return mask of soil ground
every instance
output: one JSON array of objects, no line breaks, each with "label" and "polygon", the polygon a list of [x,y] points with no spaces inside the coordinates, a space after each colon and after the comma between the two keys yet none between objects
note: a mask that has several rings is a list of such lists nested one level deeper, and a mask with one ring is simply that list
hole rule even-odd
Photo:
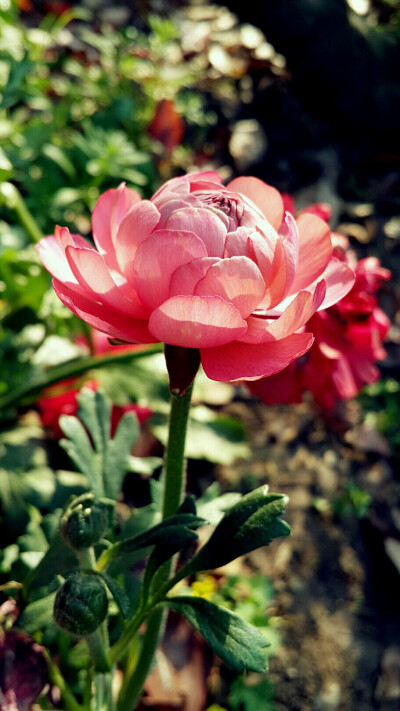
[{"label": "soil ground", "polygon": [[[283,642],[270,664],[270,678],[275,686],[277,711],[393,711],[400,708],[400,573],[384,550],[389,537],[396,536],[391,515],[398,501],[399,487],[390,458],[373,451],[364,452],[362,448],[375,449],[372,441],[368,447],[361,436],[354,447],[345,443],[343,412],[333,419],[340,431],[333,431],[308,402],[288,408],[267,408],[254,401],[233,404],[228,409],[246,423],[251,438],[252,461],[235,468],[235,477],[251,472],[258,475],[260,482],[268,483],[271,490],[288,494],[290,498],[286,516],[292,527],[292,535],[252,554],[246,561],[251,570],[260,570],[273,580],[276,595],[268,614],[283,616]],[[368,514],[361,518],[346,507],[346,487],[350,481],[372,495]],[[347,408],[347,417],[358,418],[357,408],[354,404]],[[230,471],[224,470],[221,476],[229,478]]]}]

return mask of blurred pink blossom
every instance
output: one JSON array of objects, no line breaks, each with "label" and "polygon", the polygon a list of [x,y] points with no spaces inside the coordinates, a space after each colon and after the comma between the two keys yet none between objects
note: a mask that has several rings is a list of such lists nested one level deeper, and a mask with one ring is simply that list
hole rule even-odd
[{"label": "blurred pink blossom", "polygon": [[330,410],[337,400],[347,399],[356,395],[365,384],[374,382],[381,376],[375,362],[384,359],[386,355],[383,343],[390,326],[389,319],[378,305],[376,294],[384,280],[388,280],[391,275],[390,271],[382,267],[376,257],[368,257],[358,261],[354,252],[350,250],[347,238],[341,235],[332,234],[335,258],[349,265],[355,273],[356,279],[352,289],[337,303],[312,315],[305,327],[314,333],[315,342],[305,357],[292,363],[289,367],[271,377],[249,384],[250,390],[268,404],[286,404],[300,401],[303,392],[307,390],[312,393],[316,402],[325,410]]}]

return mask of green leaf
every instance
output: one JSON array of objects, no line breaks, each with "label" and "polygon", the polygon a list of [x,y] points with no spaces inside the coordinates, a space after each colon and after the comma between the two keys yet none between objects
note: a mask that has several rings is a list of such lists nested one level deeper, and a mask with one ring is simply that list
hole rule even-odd
[{"label": "green leaf", "polygon": [[227,492],[223,494],[220,493],[221,489],[219,483],[215,481],[209,486],[197,501],[197,509],[200,516],[208,520],[210,524],[217,525],[223,517],[227,510],[235,504],[243,497],[237,492]]},{"label": "green leaf", "polygon": [[48,143],[43,146],[43,152],[46,157],[55,162],[60,169],[73,181],[76,179],[76,170],[74,165],[67,155],[60,147],[53,144]]},{"label": "green leaf", "polygon": [[127,463],[129,467],[128,471],[150,477],[156,470],[161,468],[163,463],[162,458],[154,456],[146,457],[137,457],[133,455],[129,455]]},{"label": "green leaf", "polygon": [[[129,468],[129,457],[131,449],[140,432],[138,421],[134,413],[130,412],[124,414],[119,423],[113,440],[110,438],[111,426],[111,402],[101,390],[94,392],[88,388],[83,388],[78,397],[78,417],[70,416],[61,416],[59,420],[60,427],[68,439],[60,442],[79,470],[87,476],[90,486],[98,498],[105,497],[116,500],[120,491],[124,477]],[[94,445],[90,442],[89,434]]]},{"label": "green leaf", "polygon": [[263,486],[245,496],[228,511],[218,525],[210,538],[188,565],[187,574],[216,568],[224,565],[235,559],[271,542],[276,537],[289,535],[290,531],[288,524],[279,518],[288,503],[288,497],[280,494],[268,494],[268,488]]},{"label": "green leaf", "polygon": [[124,556],[138,550],[147,548],[151,546],[159,546],[168,550],[168,557],[170,557],[184,546],[188,541],[197,540],[197,535],[193,529],[195,529],[205,524],[205,521],[190,513],[177,514],[156,525],[152,528],[137,535],[118,542],[111,546],[102,554],[98,564],[100,571],[112,561],[119,557]]},{"label": "green leaf", "polygon": [[67,545],[62,539],[58,531],[55,536],[38,566],[29,573],[24,581],[24,586],[25,592],[35,587],[48,585],[56,574],[62,574],[76,567],[78,563],[76,555]]},{"label": "green leaf", "polygon": [[132,447],[139,435],[140,431],[139,423],[136,415],[132,412],[127,412],[123,416],[118,424],[114,439],[107,442],[104,460],[104,480],[105,496],[116,499],[120,492],[124,477],[129,467],[129,458]]},{"label": "green leaf", "polygon": [[24,610],[17,623],[17,626],[28,634],[32,635],[39,630],[53,622],[53,606],[56,593],[54,592],[44,597],[29,604]]},{"label": "green leaf", "polygon": [[200,597],[190,597],[183,596],[179,597],[168,598],[166,602],[169,608],[183,615],[194,628],[201,634],[212,649],[222,660],[226,664],[240,674],[245,670],[263,673],[267,667],[266,656],[264,650],[270,644],[263,635],[255,628],[242,620],[239,616],[225,608],[220,607]]},{"label": "green leaf", "polygon": [[105,449],[108,440],[110,435],[111,423],[111,403],[100,390],[95,392],[88,388],[83,388],[77,398],[79,406],[78,411],[79,418],[86,427],[92,438],[96,452],[102,453]]},{"label": "green leaf", "polygon": [[59,424],[62,431],[68,439],[64,439],[60,440],[60,444],[65,450],[78,469],[87,477],[90,486],[97,496],[102,496],[103,492],[99,492],[98,479],[99,481],[98,461],[92,448],[88,434],[80,421],[75,416],[63,415],[59,418]]},{"label": "green leaf", "polygon": [[193,540],[197,538],[197,534],[193,531],[207,522],[191,513],[184,513],[175,515],[158,524],[151,529],[133,538],[122,541],[117,544],[121,553],[124,553],[153,545],[172,546],[179,550],[180,547],[189,540]]},{"label": "green leaf", "polygon": [[267,679],[262,679],[257,684],[251,683],[246,683],[246,677],[239,677],[232,682],[228,698],[230,711],[253,711],[256,709],[262,709],[262,711],[276,711],[276,706],[274,702],[275,697],[273,684]]},{"label": "green leaf", "polygon": [[125,618],[129,616],[130,610],[130,604],[129,599],[124,590],[111,576],[102,575],[101,576],[109,589],[113,597],[119,608],[121,613]]},{"label": "green leaf", "polygon": [[2,99],[0,103],[0,108],[3,109],[11,107],[18,102],[22,95],[22,85],[25,78],[30,72],[34,66],[32,62],[28,58],[28,53],[22,60],[18,61],[11,57],[10,66],[10,70],[7,83],[3,91]]}]

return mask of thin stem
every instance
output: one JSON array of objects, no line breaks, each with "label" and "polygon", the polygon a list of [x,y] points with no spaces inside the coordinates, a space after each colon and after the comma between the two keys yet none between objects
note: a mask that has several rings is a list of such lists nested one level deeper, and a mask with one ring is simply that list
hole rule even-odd
[{"label": "thin stem", "polygon": [[113,646],[109,654],[109,661],[110,665],[114,665],[122,656],[126,650],[127,647],[131,642],[144,620],[146,613],[143,609],[139,609],[117,642]]},{"label": "thin stem", "polygon": [[16,405],[22,401],[24,405],[34,402],[38,392],[60,381],[81,375],[92,369],[100,368],[117,363],[123,363],[132,361],[149,356],[161,351],[163,344],[152,344],[136,350],[119,350],[113,353],[98,357],[92,356],[81,358],[53,367],[44,373],[21,384],[0,398],[0,409]]},{"label": "thin stem", "polygon": [[112,676],[109,672],[108,674],[96,674],[94,680],[95,694],[94,705],[95,711],[113,711],[115,707],[112,692]]},{"label": "thin stem", "polygon": [[59,668],[53,661],[48,653],[45,652],[49,668],[49,674],[52,682],[59,690],[67,711],[83,711],[83,708],[78,702],[72,693]]},{"label": "thin stem", "polygon": [[14,210],[17,215],[19,221],[26,231],[31,240],[35,243],[39,241],[43,236],[33,216],[26,206],[25,202],[17,188],[12,183],[4,182],[0,189],[0,193],[4,200],[6,205],[9,209]]},{"label": "thin stem", "polygon": [[[110,668],[108,657],[109,645],[107,623],[106,619],[94,632],[85,638],[90,654],[96,672],[104,673],[109,672]],[[76,551],[81,568],[87,570],[96,570],[96,560],[93,548],[89,548]]]},{"label": "thin stem", "polygon": [[[193,385],[181,396],[172,395],[168,440],[165,461],[162,515],[163,520],[176,513],[181,501],[185,483],[185,447],[187,427]],[[144,683],[147,677],[162,633],[165,620],[165,609],[157,608],[149,616],[138,663],[132,676],[126,680],[121,692],[118,707],[120,711],[128,711],[135,708],[142,691]],[[153,585],[156,589],[165,586],[173,570],[174,562],[172,558],[160,568],[155,576]]]},{"label": "thin stem", "polygon": [[164,520],[170,516],[175,514],[181,502],[182,496],[185,489],[186,477],[185,449],[187,428],[193,385],[188,389],[184,395],[180,396],[171,395],[171,407],[169,423],[168,441],[165,459],[164,486],[163,493],[162,520]]}]

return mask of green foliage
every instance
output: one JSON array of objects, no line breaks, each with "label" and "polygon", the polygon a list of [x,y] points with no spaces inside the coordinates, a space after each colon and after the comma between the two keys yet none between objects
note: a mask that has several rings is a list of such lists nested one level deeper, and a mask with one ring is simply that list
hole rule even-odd
[{"label": "green foliage", "polygon": [[150,546],[159,546],[166,549],[168,557],[170,557],[184,546],[187,542],[197,539],[197,535],[194,530],[207,522],[192,513],[179,513],[171,517],[147,530],[132,537],[120,540],[104,552],[99,562],[101,568],[120,557],[124,557],[128,554],[138,550],[144,549]]},{"label": "green foliage", "polygon": [[139,428],[136,416],[132,413],[125,413],[119,423],[114,438],[110,440],[111,426],[111,404],[104,394],[99,391],[94,392],[88,388],[84,388],[78,397],[79,406],[78,413],[79,418],[72,416],[60,416],[60,427],[68,438],[60,442],[79,470],[87,477],[90,487],[98,498],[105,496],[111,499],[116,499],[120,491],[124,477],[128,468],[128,459],[131,449],[139,434]]},{"label": "green foliage", "polygon": [[[192,409],[188,426],[188,433],[187,456],[194,459],[204,459],[214,463],[229,465],[239,458],[246,458],[249,452],[244,428],[242,424],[233,418],[217,414],[208,408],[199,406]],[[152,419],[151,428],[156,437],[165,445],[167,438],[167,417],[158,412]]]},{"label": "green foliage", "polygon": [[187,566],[190,573],[208,570],[222,566],[237,558],[271,542],[276,537],[289,535],[290,531],[288,524],[278,517],[282,514],[288,502],[288,497],[280,494],[268,494],[266,486],[259,488],[243,497],[229,509],[216,528],[211,537]]},{"label": "green foliage", "polygon": [[333,503],[333,509],[334,513],[341,517],[345,517],[351,515],[355,515],[359,518],[363,518],[367,517],[372,500],[372,498],[370,494],[351,482],[347,482],[344,487],[343,491],[339,497],[337,497]]},{"label": "green foliage", "polygon": [[239,677],[232,682],[228,698],[229,709],[232,711],[255,711],[259,709],[263,711],[275,711],[276,707],[274,703],[274,690],[270,681],[264,678],[256,683],[247,681],[245,677]]},{"label": "green foliage", "polygon": [[18,621],[18,627],[27,633],[32,635],[39,630],[51,625],[53,621],[53,607],[56,593],[54,592],[33,602],[27,606]]},{"label": "green foliage", "polygon": [[[147,129],[162,98],[174,99],[181,113],[192,128],[191,141],[201,146],[204,139],[204,130],[213,118],[204,109],[204,101],[198,93],[190,89],[199,79],[198,65],[190,60],[179,63],[174,60],[179,32],[171,21],[154,16],[149,18],[149,32],[141,32],[130,26],[116,31],[108,25],[93,31],[87,21],[90,14],[82,8],[74,8],[57,18],[48,15],[39,28],[28,28],[17,21],[16,13],[0,15],[0,133],[2,140],[0,175],[18,186],[43,233],[52,233],[54,223],[65,224],[77,232],[89,233],[90,227],[90,210],[101,192],[124,181],[147,196],[154,192],[157,184],[156,161],[164,148],[150,137]],[[81,20],[70,27],[82,49],[80,57],[68,43],[68,35],[59,33],[76,18]],[[6,222],[14,221],[13,211],[6,207],[0,214]],[[176,152],[185,161],[190,160],[191,147]]]},{"label": "green foliage", "polygon": [[400,433],[398,424],[400,417],[400,383],[392,378],[385,378],[373,384],[365,386],[358,397],[365,413],[365,422],[369,425],[377,428],[379,432],[385,436],[389,442],[396,456],[400,456]]},{"label": "green foliage", "polygon": [[266,670],[266,656],[264,650],[270,643],[253,627],[245,622],[236,614],[198,597],[177,597],[168,598],[167,603],[170,608],[182,614],[196,630],[200,632],[215,653],[230,667],[239,673],[247,670],[261,672]]},{"label": "green foliage", "polygon": [[7,533],[3,535],[3,544],[6,542],[10,533],[19,534],[23,531],[30,520],[32,511],[38,509],[44,512],[51,512],[63,505],[71,494],[81,493],[87,484],[83,478],[76,474],[68,472],[56,472],[49,466],[45,446],[44,431],[38,425],[26,425],[7,430],[0,434],[0,491],[1,515],[7,527]]}]

